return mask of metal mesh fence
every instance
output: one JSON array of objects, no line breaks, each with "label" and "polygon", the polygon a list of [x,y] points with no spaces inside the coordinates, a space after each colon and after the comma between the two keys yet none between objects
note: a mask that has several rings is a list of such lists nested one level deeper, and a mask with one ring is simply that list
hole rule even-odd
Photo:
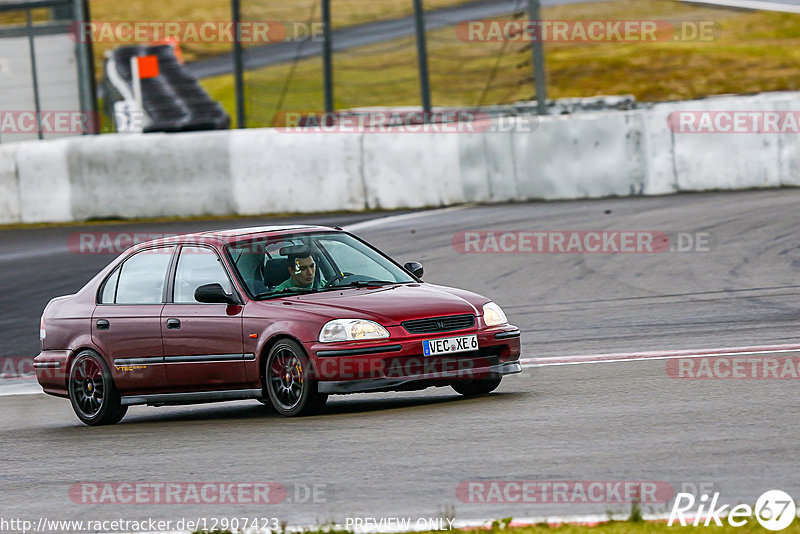
[{"label": "metal mesh fence", "polygon": [[90,55],[86,43],[78,43],[74,37],[75,24],[85,14],[85,5],[79,0],[31,0],[0,3],[0,143],[37,139],[46,139],[89,133],[98,128]]},{"label": "metal mesh fence", "polygon": [[[422,103],[412,0],[373,1],[353,0],[331,0],[331,13],[333,57],[333,90],[335,110],[344,110],[371,107],[420,107]],[[533,98],[534,94],[530,43],[510,41],[472,41],[465,38],[452,13],[464,0],[426,0],[424,5],[431,99],[434,107],[481,107]],[[286,40],[308,38],[279,63],[245,71],[245,107],[248,127],[281,126],[288,112],[320,112],[324,110],[321,15],[320,0],[305,0],[293,3],[291,14],[280,0],[241,0],[242,20],[274,20],[277,14],[295,18],[278,20],[287,28]],[[526,0],[500,1],[507,9],[496,14],[506,19],[526,17]]]}]

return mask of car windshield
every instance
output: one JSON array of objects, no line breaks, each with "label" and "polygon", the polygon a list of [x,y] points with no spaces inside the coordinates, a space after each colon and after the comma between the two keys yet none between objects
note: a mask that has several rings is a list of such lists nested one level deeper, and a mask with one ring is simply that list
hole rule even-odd
[{"label": "car windshield", "polygon": [[234,265],[250,293],[258,299],[340,289],[351,287],[365,287],[416,282],[412,276],[383,255],[352,236],[342,232],[319,232],[304,234],[295,234],[236,242],[227,247]]}]

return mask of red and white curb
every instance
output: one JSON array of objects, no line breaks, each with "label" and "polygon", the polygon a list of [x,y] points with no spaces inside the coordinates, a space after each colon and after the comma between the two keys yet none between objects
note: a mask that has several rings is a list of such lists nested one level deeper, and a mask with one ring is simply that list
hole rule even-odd
[{"label": "red and white curb", "polygon": [[[526,358],[519,360],[524,368],[536,368],[541,367],[641,361],[730,356],[757,356],[781,354],[800,353],[800,344],[773,345],[746,347],[736,347],[693,350],[682,350],[624,353],[615,353],[580,355],[534,358]],[[16,377],[0,380],[0,396],[42,394],[43,390],[33,378]]]},{"label": "red and white curb", "polygon": [[800,352],[800,344],[790,344],[788,345],[772,345],[748,347],[716,348],[693,350],[654,351],[648,352],[596,354],[533,358],[525,358],[520,360],[523,367],[530,368],[552,366],[626,362],[652,360],[661,360],[729,356],[757,356]]}]

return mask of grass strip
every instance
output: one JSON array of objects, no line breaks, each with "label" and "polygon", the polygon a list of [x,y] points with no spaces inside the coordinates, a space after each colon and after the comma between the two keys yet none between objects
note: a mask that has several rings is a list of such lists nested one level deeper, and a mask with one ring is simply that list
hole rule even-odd
[{"label": "grass strip", "polygon": [[[713,23],[712,40],[640,42],[545,42],[549,98],[586,97],[602,94],[634,94],[639,101],[648,102],[692,99],[721,94],[739,94],[798,89],[800,81],[796,65],[800,64],[800,15],[707,7],[668,0],[613,0],[608,2],[577,4],[542,9],[545,20],[667,20],[675,25]],[[461,42],[454,26],[428,32],[433,105],[471,107],[534,99],[529,42]],[[414,41],[412,37],[336,53],[334,68],[336,108],[340,109],[374,106],[418,106],[420,101]],[[282,109],[277,108],[278,97],[290,71],[290,65],[279,65],[246,73],[248,126],[280,125],[281,111],[319,111],[322,106],[322,85],[321,60],[314,58],[298,62]],[[232,75],[203,80],[204,87],[232,113],[234,100]],[[487,89],[488,78],[497,65],[497,74]]]}]

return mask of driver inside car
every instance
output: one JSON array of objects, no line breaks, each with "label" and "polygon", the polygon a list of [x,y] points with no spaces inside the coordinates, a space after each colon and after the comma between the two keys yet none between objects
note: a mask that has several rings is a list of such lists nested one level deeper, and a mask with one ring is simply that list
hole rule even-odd
[{"label": "driver inside car", "polygon": [[289,264],[288,271],[290,276],[287,280],[275,288],[276,292],[294,288],[312,288],[316,274],[316,264],[312,254],[307,251],[288,255]]}]

